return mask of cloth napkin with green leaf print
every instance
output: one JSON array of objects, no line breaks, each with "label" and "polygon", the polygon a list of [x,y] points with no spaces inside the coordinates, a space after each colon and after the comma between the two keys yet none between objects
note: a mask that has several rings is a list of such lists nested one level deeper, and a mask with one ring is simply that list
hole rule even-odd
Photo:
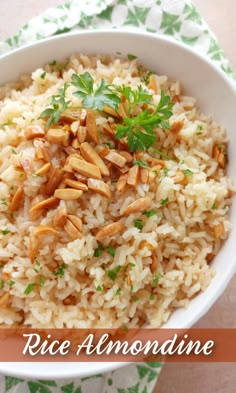
[{"label": "cloth napkin with green leaf print", "polygon": [[[0,43],[0,54],[6,53],[14,49],[54,35],[76,30],[112,28],[130,30],[136,29],[170,36],[194,48],[197,52],[209,57],[213,61],[231,77],[235,78],[223,51],[219,45],[216,38],[198,12],[194,5],[188,0],[74,0],[48,10],[31,20],[15,35]],[[89,377],[71,380],[26,380],[8,376],[0,375],[0,393],[152,393],[162,366],[162,363],[146,363],[132,364],[104,374],[100,374]]]}]

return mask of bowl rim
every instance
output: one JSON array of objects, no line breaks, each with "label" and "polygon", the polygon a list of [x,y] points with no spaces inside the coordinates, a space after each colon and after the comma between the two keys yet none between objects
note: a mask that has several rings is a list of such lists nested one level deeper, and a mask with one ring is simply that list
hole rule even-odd
[{"label": "bowl rim", "polygon": [[[24,45],[9,52],[0,54],[0,66],[2,61],[10,61],[15,55],[29,51],[34,48],[44,46],[48,43],[60,41],[69,40],[74,37],[81,37],[109,34],[122,37],[128,36],[139,37],[165,42],[178,48],[180,48],[195,58],[199,59],[213,69],[216,73],[232,91],[236,99],[236,83],[218,66],[207,56],[197,52],[195,49],[182,42],[178,41],[172,37],[163,35],[158,33],[154,33],[143,31],[141,32],[137,29],[108,29],[88,30],[86,29],[82,31],[74,31],[46,38],[33,43]],[[39,378],[43,379],[52,378],[58,379],[67,378],[79,378],[89,376],[94,374],[93,370],[83,370],[83,373],[78,373],[78,370],[73,370],[61,369],[59,377],[56,372],[49,372],[33,370],[29,373],[23,370],[13,370],[12,367],[8,368],[8,364],[15,365],[19,363],[0,363],[0,371],[6,374],[21,377],[30,378]],[[234,261],[223,283],[219,289],[218,287],[217,298],[213,293],[204,308],[190,319],[183,327],[187,329],[195,324],[202,316],[206,314],[211,307],[224,291],[236,271],[236,257],[234,257]],[[104,363],[100,362],[100,369],[95,372],[107,372],[132,363],[122,362]],[[24,369],[27,369],[27,365],[37,365],[37,363],[24,363]],[[43,365],[53,364],[55,365],[59,364],[51,362],[49,363],[44,362]]]}]

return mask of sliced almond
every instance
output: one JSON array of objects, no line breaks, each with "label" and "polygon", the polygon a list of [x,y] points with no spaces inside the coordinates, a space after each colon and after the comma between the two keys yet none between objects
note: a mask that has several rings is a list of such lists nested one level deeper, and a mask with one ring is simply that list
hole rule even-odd
[{"label": "sliced almond", "polygon": [[179,184],[183,182],[185,180],[185,176],[184,176],[183,172],[179,171],[177,171],[175,175],[172,178],[175,184]]},{"label": "sliced almond", "polygon": [[88,188],[108,198],[111,198],[112,194],[111,195],[111,191],[108,185],[104,182],[102,180],[94,179],[89,178],[88,181]]},{"label": "sliced almond", "polygon": [[141,168],[140,171],[140,177],[141,181],[143,184],[147,184],[148,182],[149,174],[149,170],[145,168]]},{"label": "sliced almond", "polygon": [[59,144],[63,144],[63,146],[68,146],[69,144],[69,137],[70,135],[68,131],[62,128],[53,128],[49,129],[46,136],[47,140],[51,143]]},{"label": "sliced almond", "polygon": [[216,225],[213,229],[214,234],[216,238],[218,238],[222,236],[223,234],[224,236],[225,231],[223,222],[220,222],[220,223]]},{"label": "sliced almond", "polygon": [[10,211],[14,211],[18,210],[23,200],[24,196],[24,191],[23,186],[20,186],[17,190],[13,196],[13,197],[10,204],[9,209]]},{"label": "sliced almond", "polygon": [[157,84],[155,76],[152,73],[149,77],[148,88],[152,90],[156,93],[158,92]]},{"label": "sliced almond", "polygon": [[35,205],[30,209],[30,214],[40,210],[47,209],[55,208],[59,203],[59,199],[54,197],[51,197],[46,199],[42,201],[41,201]]},{"label": "sliced almond", "polygon": [[78,190],[69,188],[64,188],[66,189],[59,189],[55,190],[54,194],[54,198],[55,197],[59,199],[68,201],[71,200],[76,200],[80,198],[82,196],[83,192],[83,191]]},{"label": "sliced almond", "polygon": [[28,126],[25,131],[25,136],[27,140],[31,140],[35,138],[40,138],[45,136],[45,131],[41,126],[35,125],[31,125],[33,126]]},{"label": "sliced almond", "polygon": [[77,135],[78,127],[79,129],[80,124],[79,120],[72,122],[70,126],[70,130],[74,137]]},{"label": "sliced almond", "polygon": [[208,255],[207,253],[206,259],[209,264],[213,259],[215,256],[213,253],[209,253]]},{"label": "sliced almond", "polygon": [[157,270],[157,258],[155,254],[152,254],[151,258],[152,260],[150,267],[151,272],[154,274]]},{"label": "sliced almond", "polygon": [[68,218],[77,229],[81,232],[82,230],[82,220],[78,217],[74,215],[68,215]]},{"label": "sliced almond", "polygon": [[127,118],[127,113],[125,107],[123,103],[120,103],[119,106],[118,112],[121,118],[124,119],[126,116]]},{"label": "sliced almond", "polygon": [[82,233],[79,231],[69,219],[68,218],[64,227],[65,230],[68,234],[73,240],[80,239],[83,237]]},{"label": "sliced almond", "polygon": [[144,198],[140,198],[128,205],[122,213],[122,215],[127,215],[135,213],[144,211],[150,207],[152,203],[152,199],[149,197],[142,197]]},{"label": "sliced almond", "polygon": [[95,116],[93,111],[88,111],[87,114],[86,121],[86,125],[87,131],[92,140],[97,144],[99,143],[98,131],[97,128]]},{"label": "sliced almond", "polygon": [[83,126],[79,126],[77,133],[77,138],[79,142],[79,143],[83,143],[86,139],[87,133],[87,128]]},{"label": "sliced almond", "polygon": [[107,236],[111,236],[123,230],[124,225],[120,222],[115,222],[110,224],[109,224],[100,229],[96,235],[95,238],[100,241],[101,240],[107,237]]},{"label": "sliced almond", "polygon": [[133,167],[129,169],[127,179],[127,184],[131,186],[136,187],[138,183],[140,170],[139,166],[135,165]]},{"label": "sliced almond", "polygon": [[155,171],[154,173],[152,170],[149,170],[148,175],[148,184],[152,184],[154,181],[156,177]]},{"label": "sliced almond", "polygon": [[219,167],[223,169],[226,167],[226,157],[224,153],[222,152],[220,152],[219,156],[217,162],[218,160]]},{"label": "sliced almond", "polygon": [[79,190],[86,191],[88,190],[88,186],[86,184],[76,180],[69,179],[65,179],[64,182],[67,185],[72,188]]},{"label": "sliced almond", "polygon": [[109,136],[114,139],[115,134],[115,130],[112,128],[110,124],[106,123],[104,124],[103,125],[103,131]]},{"label": "sliced almond", "polygon": [[129,274],[128,276],[127,274],[126,282],[128,286],[131,286],[132,285],[132,281]]},{"label": "sliced almond", "polygon": [[58,235],[58,233],[55,229],[50,226],[46,225],[39,225],[39,226],[34,228],[34,232],[33,233],[35,237],[39,236],[52,235]]},{"label": "sliced almond", "polygon": [[115,165],[119,168],[123,168],[127,161],[126,158],[114,151],[109,151],[105,158],[110,162]]},{"label": "sliced almond", "polygon": [[97,166],[100,170],[103,176],[109,176],[109,170],[101,158],[96,151],[89,143],[85,142],[81,144],[80,149],[81,153],[86,160],[91,163]]},{"label": "sliced almond", "polygon": [[133,156],[128,152],[124,150],[121,150],[117,152],[119,153],[119,154],[123,156],[126,160],[127,163],[131,163],[133,160]]},{"label": "sliced almond", "polygon": [[114,109],[109,106],[105,105],[103,109],[104,112],[112,116],[113,117],[120,119],[122,119],[121,115]]},{"label": "sliced almond", "polygon": [[66,206],[59,206],[57,210],[55,215],[53,219],[53,224],[54,226],[58,226],[63,227],[65,225],[67,218],[67,211]]},{"label": "sliced almond", "polygon": [[6,307],[10,299],[10,294],[7,292],[3,294],[0,298],[0,308],[2,308]]},{"label": "sliced almond", "polygon": [[81,111],[70,110],[66,110],[68,111],[63,112],[60,117],[60,122],[62,123],[71,124],[71,123],[79,120],[80,118]]},{"label": "sliced almond", "polygon": [[74,138],[71,145],[72,145],[73,148],[78,149],[79,149],[80,145],[80,141],[79,143],[78,139]]},{"label": "sliced almond", "polygon": [[40,176],[46,174],[48,171],[49,173],[50,167],[51,169],[51,164],[49,163],[47,163],[45,164],[35,172],[35,175]]},{"label": "sliced almond", "polygon": [[81,111],[80,118],[80,124],[81,126],[85,126],[86,125],[87,111],[84,107]]},{"label": "sliced almond", "polygon": [[127,179],[128,175],[126,174],[124,174],[120,176],[117,182],[116,187],[119,192],[123,192],[127,183]]},{"label": "sliced almond", "polygon": [[10,280],[11,277],[9,273],[7,272],[3,272],[2,274],[4,281],[6,281]]},{"label": "sliced almond", "polygon": [[105,147],[99,150],[98,153],[101,158],[103,158],[108,154],[110,150],[108,146],[105,146]]},{"label": "sliced almond", "polygon": [[38,160],[44,160],[45,162],[49,162],[50,160],[47,147],[45,146],[45,142],[41,140],[36,140],[34,141],[35,151],[35,159]]},{"label": "sliced almond", "polygon": [[144,240],[142,242],[141,240],[140,247],[142,249],[145,247],[149,249],[150,250],[154,250],[154,246],[149,243],[148,241]]},{"label": "sliced almond", "polygon": [[[44,199],[43,195],[39,194],[35,196],[31,201],[30,205],[30,209],[36,205],[40,202],[42,202]],[[30,220],[35,220],[41,215],[41,211],[40,209],[33,212],[30,212]]]},{"label": "sliced almond", "polygon": [[82,160],[72,157],[69,161],[69,165],[76,171],[85,176],[88,177],[94,178],[101,179],[101,174],[100,169],[96,166],[92,164]]},{"label": "sliced almond", "polygon": [[180,132],[180,131],[183,127],[184,124],[182,120],[180,120],[175,122],[171,125],[171,129],[170,130],[174,133],[176,134]]},{"label": "sliced almond", "polygon": [[45,188],[45,193],[48,195],[53,195],[53,194],[55,190],[62,180],[63,178],[63,170],[56,166],[57,167],[54,167],[51,173]]}]

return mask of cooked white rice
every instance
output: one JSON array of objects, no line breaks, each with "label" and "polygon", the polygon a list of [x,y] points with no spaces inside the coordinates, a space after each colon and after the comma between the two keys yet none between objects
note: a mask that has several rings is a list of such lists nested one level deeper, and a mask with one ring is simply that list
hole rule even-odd
[{"label": "cooked white rice", "polygon": [[[157,327],[166,322],[176,308],[187,307],[190,299],[207,288],[215,274],[209,262],[218,252],[229,231],[228,211],[232,186],[225,173],[213,156],[214,146],[225,146],[227,139],[225,130],[198,110],[194,98],[183,96],[179,82],[170,82],[166,76],[155,75],[151,80],[154,84],[153,101],[159,103],[161,88],[172,97],[174,104],[170,124],[174,127],[171,131],[158,130],[158,137],[155,147],[173,160],[162,159],[164,166],[155,175],[150,183],[144,184],[140,181],[136,187],[126,186],[123,192],[117,191],[117,184],[109,178],[105,180],[113,193],[110,199],[90,190],[86,192],[76,201],[60,201],[60,206],[66,206],[69,213],[82,219],[82,238],[72,240],[62,226],[57,228],[58,236],[42,236],[34,261],[29,259],[29,237],[40,224],[54,227],[53,219],[58,207],[42,212],[33,220],[29,212],[36,195],[41,194],[46,199],[43,191],[49,175],[34,176],[35,172],[46,163],[41,159],[35,159],[35,141],[25,139],[25,131],[28,126],[37,125],[44,127],[46,123],[38,117],[47,106],[50,99],[74,73],[80,74],[88,71],[97,82],[103,78],[111,83],[129,85],[135,89],[139,84],[148,89],[141,77],[147,73],[138,66],[137,60],[79,55],[71,57],[69,62],[59,69],[58,65],[48,65],[33,72],[31,76],[25,76],[15,85],[8,85],[0,88],[0,143],[1,147],[0,162],[0,266],[0,322],[2,326],[20,325],[36,327],[116,327],[124,325],[134,327],[146,324]],[[141,197],[150,197],[152,202],[151,208],[158,212],[149,218],[139,212],[125,216],[121,214],[129,204]],[[100,246],[95,236],[99,228],[119,220],[123,225],[123,230],[102,240],[103,249],[97,258],[93,253]],[[53,166],[64,164],[66,154],[59,144],[49,144],[49,157]],[[12,213],[8,210],[13,197],[19,186],[23,186],[24,199],[18,210]],[[103,132],[103,124],[108,120],[96,111],[96,120],[100,135],[100,145],[106,142],[115,143]],[[30,172],[22,168],[22,158],[30,163]],[[108,272],[120,267],[114,280],[110,278]],[[136,219],[141,220],[143,228],[139,229],[133,224]],[[174,132],[174,128],[179,121],[183,125],[179,132]],[[109,254],[109,246],[116,252],[114,257]],[[181,173],[185,173],[184,179],[177,181]],[[24,291],[33,283],[28,294]],[[147,153],[143,153],[142,159],[146,159]],[[111,116],[110,124],[115,121]]]}]

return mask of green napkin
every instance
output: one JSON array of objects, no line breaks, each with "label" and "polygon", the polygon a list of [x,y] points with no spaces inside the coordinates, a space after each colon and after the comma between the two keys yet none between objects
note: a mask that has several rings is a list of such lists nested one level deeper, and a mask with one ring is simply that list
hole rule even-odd
[{"label": "green napkin", "polygon": [[[235,79],[235,76],[216,38],[191,2],[186,0],[75,0],[47,10],[41,15],[34,18],[21,28],[19,33],[0,43],[0,55],[22,46],[35,42],[53,35],[75,30],[112,28],[129,30],[138,29],[170,36],[194,48],[197,52],[209,57],[213,61],[230,77]],[[140,363],[126,366],[105,374],[100,374],[84,378],[72,380],[52,380],[48,381],[36,380],[26,380],[0,375],[0,393],[152,393],[163,364],[159,363]]]}]

